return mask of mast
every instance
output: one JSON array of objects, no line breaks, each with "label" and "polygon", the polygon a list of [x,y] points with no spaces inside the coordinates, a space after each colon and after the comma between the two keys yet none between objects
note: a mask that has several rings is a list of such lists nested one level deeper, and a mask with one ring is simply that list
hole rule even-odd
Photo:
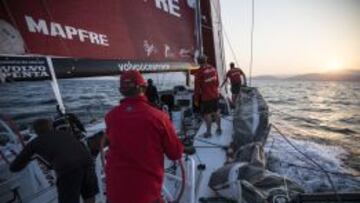
[{"label": "mast", "polygon": [[[195,9],[195,26],[196,40],[196,44],[198,52],[196,55],[196,51],[194,54],[195,58],[195,60],[200,56],[204,56],[203,40],[202,25],[202,17],[201,8],[201,4],[200,0],[196,0]],[[191,78],[190,80],[191,71],[189,69],[186,73],[186,81],[185,81],[187,86],[191,86],[190,85]]]},{"label": "mast", "polygon": [[202,25],[202,19],[201,8],[201,4],[200,0],[196,0],[196,25],[197,41],[197,45],[199,52],[199,56],[203,56],[204,55],[203,42]]},{"label": "mast", "polygon": [[226,72],[225,58],[224,51],[224,47],[223,34],[225,31],[223,27],[221,15],[221,11],[220,0],[215,0],[217,1],[210,1],[209,0],[211,13],[212,23],[213,34],[215,59],[215,64],[217,68],[219,76],[222,78],[225,76]]}]

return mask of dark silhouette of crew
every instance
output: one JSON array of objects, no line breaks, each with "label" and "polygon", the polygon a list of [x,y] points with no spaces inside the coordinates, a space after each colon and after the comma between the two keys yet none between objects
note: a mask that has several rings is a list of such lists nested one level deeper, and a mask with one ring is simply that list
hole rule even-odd
[{"label": "dark silhouette of crew", "polygon": [[80,194],[86,203],[95,203],[95,196],[99,191],[98,184],[93,161],[89,152],[83,144],[73,136],[70,132],[53,130],[52,123],[49,119],[39,119],[34,122],[33,127],[35,132],[38,136],[29,142],[11,164],[9,169],[13,172],[18,172],[24,168],[32,161],[34,157],[38,156],[46,165],[55,170],[57,178],[56,184],[58,192],[58,203],[80,203]]},{"label": "dark silhouette of crew", "polygon": [[147,82],[147,86],[145,94],[149,102],[156,106],[159,106],[159,99],[158,92],[156,87],[153,83],[153,80],[152,79],[148,79]]}]

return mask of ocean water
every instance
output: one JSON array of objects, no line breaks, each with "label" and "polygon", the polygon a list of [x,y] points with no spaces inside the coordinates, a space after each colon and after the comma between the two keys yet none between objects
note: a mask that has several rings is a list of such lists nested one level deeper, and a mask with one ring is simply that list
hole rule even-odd
[{"label": "ocean water", "polygon": [[[102,77],[98,78],[68,79],[58,80],[61,93],[67,112],[72,112],[79,116],[84,123],[90,123],[96,120],[102,119],[106,113],[113,107],[117,105],[122,97],[118,90],[119,82],[117,77]],[[21,82],[0,84],[0,113],[7,115],[16,121],[20,125],[21,129],[27,128],[31,122],[37,118],[42,117],[52,118],[56,112],[56,100],[49,81],[37,81],[35,82]],[[145,79],[152,78],[157,85],[159,89],[166,89],[175,85],[184,84],[184,78],[183,74],[171,74],[167,73],[162,75],[149,74],[145,75]]]},{"label": "ocean water", "polygon": [[[360,190],[360,181],[359,177],[360,171],[360,82],[343,82],[273,81],[255,80],[252,84],[258,88],[269,105],[271,122],[277,127],[303,151],[312,157],[328,171],[339,173],[351,174],[345,178],[341,175],[331,175],[339,190]],[[85,124],[101,120],[104,116],[113,106],[117,105],[121,97],[118,92],[118,80],[114,78],[100,79],[60,80],[59,83],[64,102],[68,112],[76,113]],[[40,117],[46,117],[51,118],[55,113],[56,101],[52,92],[49,82],[43,81],[39,82],[23,82],[4,84],[0,84],[0,112],[14,119],[22,129],[26,129],[33,120]],[[265,150],[271,155],[272,167],[276,172],[293,177],[310,191],[328,190],[330,185],[320,179],[326,179],[315,165],[308,169],[297,167],[310,165],[299,159],[299,155],[289,146],[273,128]],[[175,84],[181,84],[183,81],[166,75],[153,77],[160,89],[168,88]]]},{"label": "ocean water", "polygon": [[354,168],[360,171],[360,82],[326,82],[277,81],[255,81],[254,85],[259,87],[262,94],[269,106],[271,114],[271,121],[284,129],[287,135],[306,140],[310,139],[318,143],[340,146],[347,150],[350,154],[346,162]]},{"label": "ocean water", "polygon": [[[270,169],[282,175],[290,177],[302,186],[307,192],[338,191],[360,191],[360,82],[300,81],[283,81],[277,80],[271,81],[259,80],[253,82],[253,85],[258,87],[264,98],[268,104],[270,112],[270,121],[276,127],[301,151],[323,168],[320,168],[312,163],[299,153],[283,139],[279,132],[273,127],[265,149],[268,157],[268,165]],[[326,171],[331,180],[330,181],[327,175],[323,172]]]}]

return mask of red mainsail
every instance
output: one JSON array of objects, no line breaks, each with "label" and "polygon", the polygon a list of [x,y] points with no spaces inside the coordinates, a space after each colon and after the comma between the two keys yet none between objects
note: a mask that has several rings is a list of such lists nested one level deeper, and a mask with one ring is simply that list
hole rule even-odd
[{"label": "red mainsail", "polygon": [[0,54],[35,54],[68,57],[74,58],[135,60],[152,61],[163,61],[192,62],[195,49],[194,18],[195,12],[192,1],[186,0],[105,0],[101,1],[91,0],[62,1],[46,0],[5,0],[0,2]]}]

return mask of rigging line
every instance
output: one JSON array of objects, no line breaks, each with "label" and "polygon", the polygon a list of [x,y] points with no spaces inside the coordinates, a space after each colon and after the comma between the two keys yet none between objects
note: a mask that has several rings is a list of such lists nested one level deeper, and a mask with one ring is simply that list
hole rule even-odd
[{"label": "rigging line", "polygon": [[299,153],[315,165],[324,173],[328,180],[333,190],[338,202],[341,202],[340,196],[339,196],[336,188],[328,172],[319,164],[315,161],[309,156],[296,147],[280,130],[280,129],[276,127],[276,125],[272,124],[273,128],[282,136],[287,143]]},{"label": "rigging line", "polygon": [[[6,0],[1,0],[1,1],[3,4],[7,13],[9,14],[10,20],[11,20],[13,24],[16,28],[18,32],[20,31],[19,27],[16,21],[14,16],[13,16],[9,7],[6,2]],[[25,41],[26,40],[22,40],[24,44],[25,52],[28,53],[29,51],[28,47]]]},{"label": "rigging line", "polygon": [[[290,151],[289,150],[285,150],[285,152],[286,152],[293,156],[300,161],[311,166],[312,167],[317,167],[315,166],[310,162],[303,158],[301,158]],[[267,158],[268,160],[271,156],[271,148],[270,150],[267,154]],[[285,162],[280,160],[279,161],[281,166],[281,163]],[[272,145],[273,145],[273,144],[275,141],[274,137],[273,140],[273,141]],[[274,146],[272,146],[270,146],[272,147]]]},{"label": "rigging line", "polygon": [[[306,159],[302,158],[299,158],[301,157],[294,155],[296,154],[292,154],[294,157],[300,161],[301,161],[309,165],[310,166],[315,167],[317,166],[315,166],[310,162]],[[292,130],[300,131],[300,133],[306,134],[307,132],[303,130],[292,128],[288,128]],[[290,126],[283,123],[278,122],[276,123],[271,123],[274,125],[283,125]],[[287,122],[285,119],[284,122]],[[290,153],[292,152],[287,152]],[[274,137],[273,139],[275,139]],[[360,178],[360,175],[359,176]]]},{"label": "rigging line", "polygon": [[[285,150],[285,151],[293,156],[300,161],[313,167],[317,167],[315,166],[310,162],[307,159],[301,158],[295,154],[294,154],[288,150]],[[267,158],[271,157],[272,149],[276,140],[275,138],[271,138],[273,139],[272,143],[270,147],[270,149],[267,153]],[[285,161],[281,161],[280,160],[278,161],[283,162]]]},{"label": "rigging line", "polygon": [[232,46],[226,31],[224,27],[223,29],[224,31],[224,35],[227,42],[229,46],[230,50],[231,51],[234,58],[235,62],[238,67],[240,67],[240,65],[238,61],[234,50]]},{"label": "rigging line", "polygon": [[251,86],[252,82],[252,77],[253,61],[253,57],[254,59],[253,52],[253,48],[254,36],[255,20],[255,0],[252,0],[252,18],[251,23],[250,44],[250,53],[249,70],[249,86]]},{"label": "rigging line", "polygon": [[200,164],[204,164],[203,163],[201,160],[199,155],[197,154],[199,153],[195,153],[195,156],[198,160]]},{"label": "rigging line", "polygon": [[[313,171],[322,173],[324,171],[319,170],[306,166],[296,164],[284,161],[281,162],[284,163],[290,166],[291,167],[303,168],[304,169]],[[351,179],[353,178],[360,177],[360,175],[355,175],[347,173],[344,173],[333,171],[324,170],[328,173],[339,176],[342,176],[346,178],[351,178]]]},{"label": "rigging line", "polygon": [[[312,166],[313,167],[317,167],[317,165],[315,165],[311,162],[309,162],[306,156],[304,160],[304,158],[300,158],[300,157],[296,155],[291,153],[290,151],[286,150],[287,151],[297,159],[300,161],[301,161],[307,164]],[[272,126],[274,126],[278,124],[279,123],[272,123]],[[275,127],[273,128],[278,132]]]},{"label": "rigging line", "polygon": [[220,14],[218,14],[216,9],[214,5],[211,0],[208,2],[210,2],[212,9],[213,10],[215,15],[218,17],[215,17],[219,20],[218,23],[220,23],[221,27],[224,32],[224,34],[226,41],[229,46],[231,52],[235,61],[236,65],[239,67],[241,67],[239,62],[238,61],[234,50],[230,41],[230,39],[228,35],[224,25],[223,24]]}]

